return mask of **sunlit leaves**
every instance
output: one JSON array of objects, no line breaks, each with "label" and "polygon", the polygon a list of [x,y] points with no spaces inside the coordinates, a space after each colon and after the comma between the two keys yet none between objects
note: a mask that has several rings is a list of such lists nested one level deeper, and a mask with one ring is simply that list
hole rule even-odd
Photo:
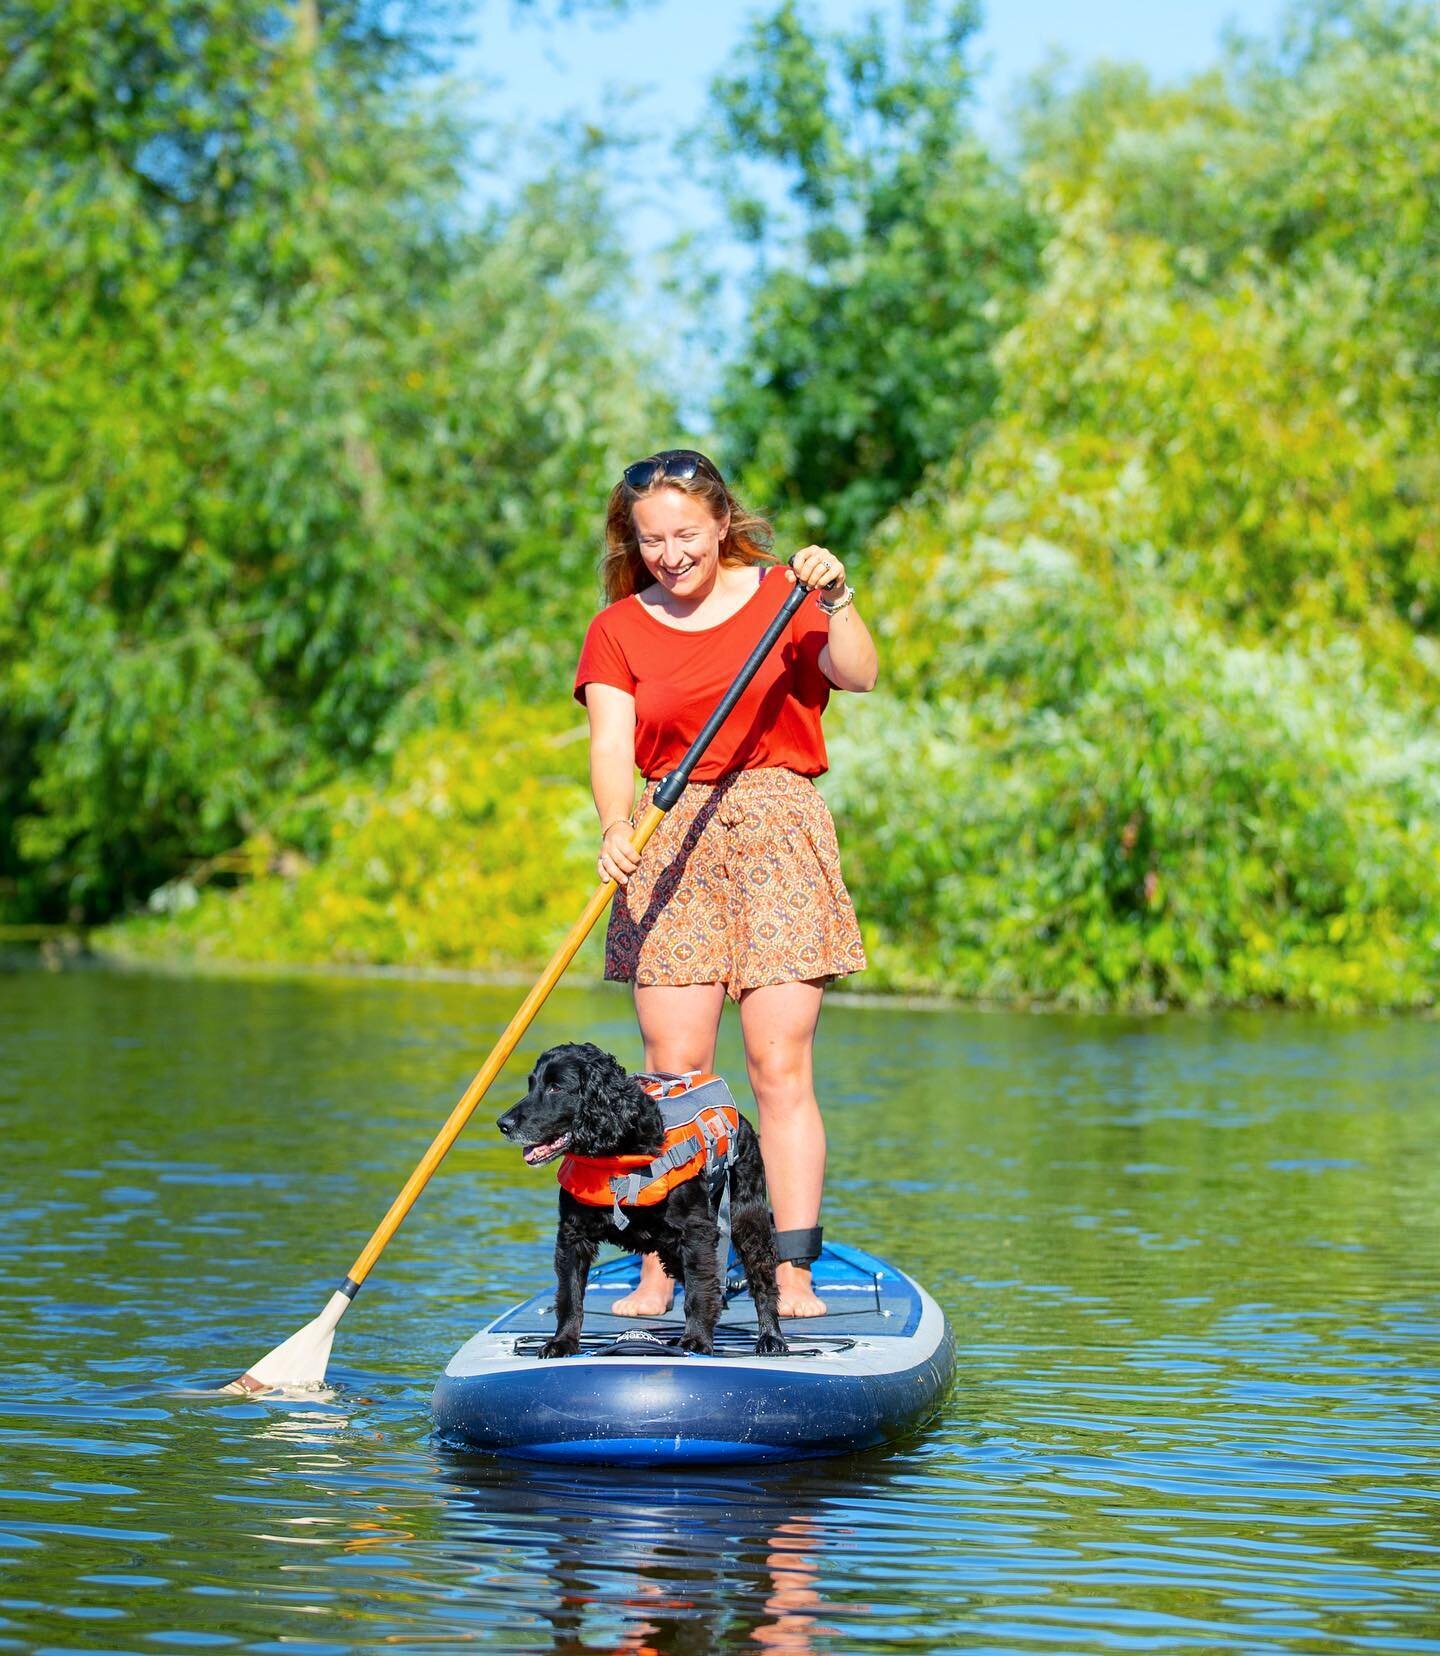
[{"label": "sunlit leaves", "polygon": [[1214,76],[1160,94],[1135,76],[1109,70],[1031,107],[1032,179],[1057,215],[1038,288],[994,355],[1000,378],[985,439],[892,518],[872,549],[887,678],[903,700],[881,717],[888,764],[883,807],[863,786],[883,745],[873,709],[849,713],[833,793],[849,828],[879,968],[893,983],[1078,1004],[1201,1004],[1252,999],[1331,1007],[1433,1005],[1440,996],[1440,756],[1433,733],[1440,696],[1434,496],[1439,467],[1424,294],[1412,282],[1436,236],[1431,157],[1440,134],[1435,16],[1402,7],[1330,6],[1294,52],[1247,52],[1230,83]]},{"label": "sunlit leaves", "polygon": [[[1038,227],[1025,201],[976,141],[970,127],[968,45],[976,21],[970,6],[909,5],[895,32],[873,19],[848,33],[829,35],[789,0],[753,24],[743,70],[716,81],[714,143],[724,164],[724,188],[738,226],[763,252],[762,274],[750,297],[747,339],[727,378],[719,412],[729,457],[741,466],[750,492],[785,512],[797,531],[849,548],[914,486],[929,465],[951,456],[988,412],[996,382],[989,351],[1034,274]],[[799,212],[788,222],[764,208],[766,168],[779,174]]]},{"label": "sunlit leaves", "polygon": [[[1137,560],[1120,584],[1094,582],[1066,552],[1042,542],[974,536],[951,550],[954,517],[921,557],[898,553],[899,575],[925,579],[914,606],[930,605],[929,648],[912,669],[902,640],[891,651],[903,696],[843,707],[827,791],[842,823],[848,869],[880,979],[896,987],[1084,1006],[1230,1003],[1251,999],[1336,1008],[1433,1005],[1440,985],[1440,745],[1428,720],[1389,706],[1367,681],[1363,656],[1354,647],[1237,646],[1185,610],[1183,597]],[[906,544],[927,536],[923,519],[903,525]]]},{"label": "sunlit leaves", "polygon": [[353,764],[427,716],[427,694],[440,678],[472,694],[559,680],[559,661],[595,601],[596,513],[618,463],[647,444],[649,420],[666,403],[641,391],[643,367],[612,328],[621,262],[595,182],[568,164],[477,225],[459,197],[465,130],[438,88],[420,106],[403,78],[422,48],[405,7],[173,4],[71,9],[48,31],[38,8],[6,8],[0,144],[0,499],[0,905],[57,919],[102,917],[251,832],[273,802]]},{"label": "sunlit leaves", "polygon": [[494,702],[475,704],[472,729],[419,732],[402,742],[382,780],[357,776],[326,786],[245,844],[231,865],[251,875],[237,890],[205,889],[183,881],[159,892],[153,907],[176,920],[129,926],[113,940],[130,953],[153,948],[229,960],[433,963],[489,971],[539,965],[574,918],[594,881],[587,881],[593,815],[587,794],[584,725],[557,703],[547,710],[513,709]]}]

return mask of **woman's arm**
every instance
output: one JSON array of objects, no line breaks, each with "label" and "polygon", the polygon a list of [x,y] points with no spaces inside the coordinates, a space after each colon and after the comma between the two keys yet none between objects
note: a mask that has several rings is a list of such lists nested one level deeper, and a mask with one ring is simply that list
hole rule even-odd
[{"label": "woman's arm", "polygon": [[614,879],[622,888],[639,863],[630,840],[630,817],[635,801],[635,703],[633,695],[614,686],[593,682],[586,685],[586,706],[590,729],[589,757],[592,792],[602,828],[602,843],[596,866],[602,879]]},{"label": "woman's arm", "polygon": [[[830,637],[817,658],[821,671],[839,690],[867,692],[874,688],[878,678],[878,655],[872,638],[853,601],[828,619]],[[844,591],[845,575],[843,563],[828,549],[812,545],[797,552],[791,562],[795,573],[806,585],[823,588],[828,586],[837,597]]]},{"label": "woman's arm", "polygon": [[821,670],[838,689],[866,693],[874,688],[878,679],[878,655],[871,635],[853,603],[829,618],[829,637],[818,658]]}]

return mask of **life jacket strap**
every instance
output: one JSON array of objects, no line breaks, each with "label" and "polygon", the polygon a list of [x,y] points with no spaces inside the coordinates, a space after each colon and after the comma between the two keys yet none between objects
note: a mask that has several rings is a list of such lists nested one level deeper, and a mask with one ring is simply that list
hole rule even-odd
[{"label": "life jacket strap", "polygon": [[659,1101],[681,1096],[695,1089],[695,1085],[706,1072],[697,1069],[686,1072],[637,1072],[633,1078],[639,1082],[644,1090]]},{"label": "life jacket strap", "polygon": [[612,1210],[612,1222],[617,1230],[623,1230],[629,1227],[629,1221],[622,1209],[622,1203],[627,1201],[633,1203],[644,1183],[648,1181],[648,1174],[636,1171],[626,1175],[612,1177],[609,1182],[614,1195]]},{"label": "life jacket strap", "polygon": [[702,1148],[699,1138],[693,1132],[678,1140],[661,1154],[651,1165],[651,1177],[658,1177],[669,1171],[680,1168],[692,1160],[697,1151]]},{"label": "life jacket strap", "polygon": [[[634,1205],[642,1188],[672,1171],[680,1169],[692,1160],[701,1145],[701,1139],[692,1133],[678,1140],[666,1149],[645,1168],[614,1176],[608,1181],[615,1198],[612,1208],[612,1219],[617,1229],[628,1229],[629,1222],[622,1210],[622,1204]],[[711,1140],[711,1134],[703,1121],[700,1125],[707,1140]]]}]

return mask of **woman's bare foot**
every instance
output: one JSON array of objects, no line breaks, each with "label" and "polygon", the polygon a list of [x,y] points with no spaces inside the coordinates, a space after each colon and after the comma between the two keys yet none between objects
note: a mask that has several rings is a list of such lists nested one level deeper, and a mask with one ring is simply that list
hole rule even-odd
[{"label": "woman's bare foot", "polygon": [[640,1280],[634,1292],[611,1304],[611,1314],[623,1316],[658,1316],[667,1312],[672,1302],[675,1285],[656,1255],[643,1255]]},{"label": "woman's bare foot", "polygon": [[810,1268],[781,1262],[777,1268],[777,1283],[779,1294],[779,1316],[799,1318],[825,1315],[826,1306],[814,1293]]}]

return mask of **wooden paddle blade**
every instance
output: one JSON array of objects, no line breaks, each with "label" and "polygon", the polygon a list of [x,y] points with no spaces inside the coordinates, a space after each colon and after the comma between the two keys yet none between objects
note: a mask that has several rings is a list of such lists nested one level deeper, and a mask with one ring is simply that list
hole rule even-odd
[{"label": "wooden paddle blade", "polygon": [[315,1389],[323,1384],[336,1328],[351,1300],[344,1292],[335,1291],[321,1314],[267,1354],[242,1375],[221,1389],[246,1395],[279,1389]]}]

